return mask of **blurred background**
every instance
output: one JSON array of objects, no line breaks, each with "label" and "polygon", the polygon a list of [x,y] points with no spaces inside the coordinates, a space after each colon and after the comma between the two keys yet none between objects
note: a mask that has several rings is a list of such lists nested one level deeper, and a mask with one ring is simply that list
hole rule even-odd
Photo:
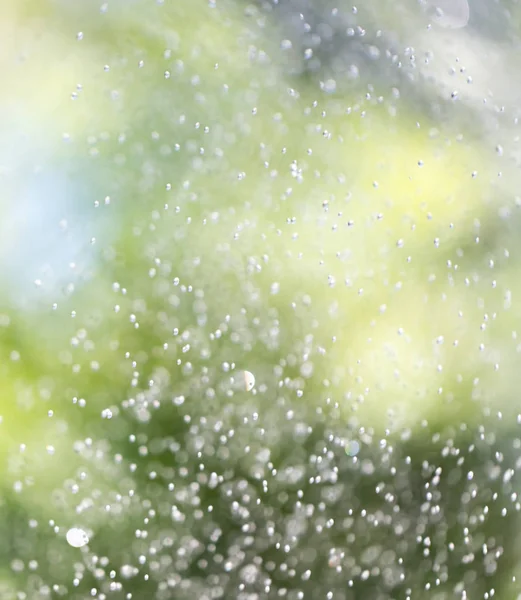
[{"label": "blurred background", "polygon": [[144,0],[4,0],[0,25],[0,252],[0,600],[66,599],[410,600],[521,599],[520,484],[521,453],[520,356],[521,183],[519,150],[521,9],[517,0],[367,0],[359,5],[329,0],[232,1]]}]

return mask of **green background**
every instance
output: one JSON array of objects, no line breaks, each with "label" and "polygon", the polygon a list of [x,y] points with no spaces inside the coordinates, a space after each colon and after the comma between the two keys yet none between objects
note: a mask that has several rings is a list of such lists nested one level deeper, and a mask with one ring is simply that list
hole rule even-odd
[{"label": "green background", "polygon": [[[469,26],[458,31],[431,27],[421,6],[370,1],[359,7],[326,3],[249,4],[238,2],[197,2],[12,0],[1,10],[0,247],[2,254],[0,310],[0,600],[67,598],[292,599],[518,598],[518,471],[521,443],[518,420],[520,219],[516,60],[519,32],[517,3],[472,4]],[[257,383],[251,392],[229,388],[232,371],[253,372]],[[89,544],[79,549],[69,547],[64,534],[74,525],[88,532]]]}]

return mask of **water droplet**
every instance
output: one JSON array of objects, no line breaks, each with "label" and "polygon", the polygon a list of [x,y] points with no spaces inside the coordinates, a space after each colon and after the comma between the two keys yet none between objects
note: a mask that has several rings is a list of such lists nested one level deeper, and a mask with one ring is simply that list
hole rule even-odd
[{"label": "water droplet", "polygon": [[354,457],[355,456],[359,453],[360,449],[360,445],[356,440],[352,440],[346,445],[346,449],[345,450],[347,455],[350,456]]},{"label": "water droplet", "polygon": [[75,548],[80,548],[84,546],[89,543],[89,538],[87,534],[83,529],[74,527],[68,530],[66,534],[66,539],[69,545]]}]

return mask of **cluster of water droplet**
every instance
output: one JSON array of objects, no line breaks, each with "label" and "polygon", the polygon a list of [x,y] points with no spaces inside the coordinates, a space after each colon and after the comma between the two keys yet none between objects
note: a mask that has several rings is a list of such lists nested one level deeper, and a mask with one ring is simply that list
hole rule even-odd
[{"label": "cluster of water droplet", "polygon": [[[37,315],[0,314],[0,326],[9,342],[5,390],[20,413],[3,421],[7,457],[3,556],[9,574],[0,576],[0,598],[197,599],[325,598],[329,600],[514,597],[518,551],[514,534],[521,509],[517,479],[521,434],[510,379],[517,373],[515,313],[517,234],[502,227],[520,206],[501,170],[512,143],[494,144],[488,163],[447,115],[470,111],[477,96],[461,94],[434,77],[437,93],[423,113],[410,102],[429,95],[431,55],[418,67],[420,52],[393,39],[422,22],[420,14],[385,32],[376,6],[297,10],[290,6],[211,7],[197,19],[186,7],[167,8],[143,3],[127,24],[122,6],[85,19],[74,43],[82,48],[95,33],[128,31],[112,49],[89,47],[100,67],[71,93],[76,108],[92,90],[92,120],[83,139],[64,131],[64,171],[81,158],[75,173],[93,193],[85,236],[81,215],[59,221],[60,235],[84,239],[58,289],[48,268],[34,278],[34,295],[19,301]],[[464,27],[469,19],[467,4],[438,1],[433,21],[447,28]],[[279,17],[284,36],[276,43],[264,33]],[[472,78],[454,56],[452,74]],[[36,342],[47,351],[34,355]]]}]

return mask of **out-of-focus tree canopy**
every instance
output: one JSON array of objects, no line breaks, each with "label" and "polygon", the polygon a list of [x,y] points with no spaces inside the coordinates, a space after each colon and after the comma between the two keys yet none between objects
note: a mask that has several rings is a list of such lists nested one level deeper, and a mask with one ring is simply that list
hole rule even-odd
[{"label": "out-of-focus tree canopy", "polygon": [[0,88],[0,282],[0,600],[83,599],[392,600],[519,599],[521,418],[518,400],[521,240],[518,118],[521,84],[517,53],[521,37],[518,2],[473,0],[345,4],[306,1],[268,2],[161,0],[6,0],[0,21],[2,84]]}]

